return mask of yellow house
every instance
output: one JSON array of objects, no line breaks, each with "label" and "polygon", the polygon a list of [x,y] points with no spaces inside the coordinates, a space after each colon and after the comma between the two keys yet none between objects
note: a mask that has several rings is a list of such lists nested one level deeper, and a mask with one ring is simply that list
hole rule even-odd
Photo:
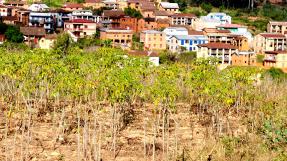
[{"label": "yellow house", "polygon": [[262,54],[267,51],[274,51],[281,50],[281,51],[286,49],[286,39],[285,35],[281,34],[273,33],[262,33],[255,36],[253,44],[254,50],[256,54]]},{"label": "yellow house", "polygon": [[265,53],[264,66],[269,67],[283,68],[287,68],[287,51],[285,50],[283,51],[266,51]]},{"label": "yellow house", "polygon": [[133,31],[128,29],[102,29],[100,33],[100,39],[103,40],[111,40],[112,42],[112,46],[115,47],[120,47],[125,49],[129,49],[131,47],[132,43],[132,39]]},{"label": "yellow house", "polygon": [[140,42],[143,42],[144,44],[144,49],[147,50],[165,50],[166,48],[166,36],[164,32],[153,30],[145,30],[147,31],[142,31],[140,35]]},{"label": "yellow house", "polygon": [[237,47],[238,47],[239,51],[249,51],[250,49],[249,45],[248,40],[246,37],[242,36],[235,36],[231,41],[231,45],[233,45]]},{"label": "yellow house", "polygon": [[44,49],[48,49],[52,48],[55,41],[57,37],[57,34],[49,34],[45,35],[45,37],[42,37],[39,41],[39,48]]}]

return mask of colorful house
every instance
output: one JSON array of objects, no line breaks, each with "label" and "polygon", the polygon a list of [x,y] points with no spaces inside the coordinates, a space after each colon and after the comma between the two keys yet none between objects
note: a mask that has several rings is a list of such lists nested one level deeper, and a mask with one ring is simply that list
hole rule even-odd
[{"label": "colorful house", "polygon": [[286,39],[285,35],[281,34],[273,33],[262,33],[257,35],[256,35],[254,39],[253,45],[255,53],[258,54],[258,53],[262,54],[267,51],[282,51],[286,50]]},{"label": "colorful house", "polygon": [[100,32],[100,39],[103,40],[111,40],[113,48],[114,47],[120,47],[124,49],[130,49],[132,45],[132,39],[133,31],[128,29],[114,29],[103,28]]},{"label": "colorful house", "polygon": [[194,14],[178,13],[177,14],[171,15],[171,23],[172,25],[176,25],[185,26],[194,27],[194,23],[196,18],[197,18]]},{"label": "colorful house", "polygon": [[229,30],[232,34],[239,35],[243,36],[247,38],[249,42],[251,42],[253,38],[251,33],[248,31],[248,27],[246,26],[244,26],[236,24],[224,24],[217,26],[217,29],[220,30]]},{"label": "colorful house", "polygon": [[287,34],[287,21],[269,21],[268,25],[267,26],[267,32],[270,33],[274,33]]},{"label": "colorful house", "polygon": [[144,45],[144,49],[147,50],[165,50],[166,48],[166,46],[165,33],[160,31],[152,30],[145,30],[147,31],[142,31],[140,35],[140,43],[141,41]]},{"label": "colorful house", "polygon": [[231,64],[235,66],[255,66],[256,64],[256,56],[254,52],[246,51],[238,51],[240,52],[233,53],[231,59],[232,59],[232,63]]},{"label": "colorful house", "polygon": [[56,42],[57,36],[56,34],[48,34],[44,36],[45,37],[40,38],[38,45],[39,45],[39,48],[44,49],[51,49],[53,47],[55,40]]},{"label": "colorful house", "polygon": [[207,37],[202,35],[203,36],[197,35],[199,36],[189,35],[175,35],[170,38],[170,42],[168,48],[170,51],[175,52],[193,51],[197,51],[198,50],[198,46],[196,45],[204,44],[208,43],[208,39]]},{"label": "colorful house", "polygon": [[69,31],[79,38],[81,38],[87,36],[91,36],[96,33],[96,27],[97,27],[96,23],[90,20],[82,19],[75,19],[65,22],[64,26],[64,30],[67,31]]},{"label": "colorful house", "polygon": [[284,69],[287,68],[287,51],[285,50],[281,51],[266,51],[265,53],[264,66],[269,67],[284,68]]}]

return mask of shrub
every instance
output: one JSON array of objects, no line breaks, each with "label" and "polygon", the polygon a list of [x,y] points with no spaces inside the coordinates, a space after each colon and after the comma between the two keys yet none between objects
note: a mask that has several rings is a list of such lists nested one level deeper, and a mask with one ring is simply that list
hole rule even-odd
[{"label": "shrub", "polygon": [[263,63],[264,59],[264,55],[258,54],[256,57],[256,61],[259,63]]},{"label": "shrub", "polygon": [[210,3],[202,3],[201,6],[201,8],[207,12],[207,13],[211,12],[211,11],[213,7]]}]

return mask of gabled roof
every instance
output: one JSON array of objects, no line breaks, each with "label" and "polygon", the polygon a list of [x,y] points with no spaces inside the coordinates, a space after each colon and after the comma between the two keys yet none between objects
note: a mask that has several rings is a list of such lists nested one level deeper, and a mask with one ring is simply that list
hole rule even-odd
[{"label": "gabled roof", "polygon": [[16,16],[3,16],[2,19],[4,21],[17,21],[18,20]]},{"label": "gabled roof", "polygon": [[24,34],[22,35],[29,36],[43,36],[47,33],[45,33],[45,29],[42,27],[20,27],[20,32]]},{"label": "gabled roof", "polygon": [[152,2],[145,2],[141,3],[141,4],[140,8],[141,6],[141,10],[148,11],[152,11],[156,10],[156,7],[154,3]]},{"label": "gabled roof", "polygon": [[176,3],[162,2],[161,1],[160,6],[162,6],[163,8],[174,9],[179,9],[179,5]]},{"label": "gabled roof", "polygon": [[202,31],[188,30],[190,31],[188,32],[190,36],[191,35],[204,35],[203,31]]},{"label": "gabled roof", "polygon": [[273,33],[261,33],[260,35],[266,38],[286,38],[285,35],[281,34]]},{"label": "gabled roof", "polygon": [[207,37],[205,36],[201,36],[187,35],[175,35],[171,37],[174,37],[179,40],[194,40],[201,39],[199,40],[206,39],[207,41]]},{"label": "gabled roof", "polygon": [[206,47],[210,49],[239,49],[237,47],[229,44],[223,43],[208,43],[206,44],[202,44],[197,46],[200,47]]},{"label": "gabled roof", "polygon": [[95,23],[95,22],[90,20],[84,19],[72,19],[74,20],[65,21],[68,23]]}]

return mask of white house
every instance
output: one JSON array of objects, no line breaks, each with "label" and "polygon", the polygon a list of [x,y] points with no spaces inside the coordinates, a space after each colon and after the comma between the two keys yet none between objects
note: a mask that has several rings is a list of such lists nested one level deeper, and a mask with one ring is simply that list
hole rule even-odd
[{"label": "white house", "polygon": [[36,12],[42,11],[46,11],[50,9],[49,8],[46,4],[42,4],[40,3],[38,4],[33,4],[29,6],[28,10]]},{"label": "white house", "polygon": [[165,2],[161,2],[159,5],[159,10],[166,11],[173,13],[179,13],[179,5],[176,3]]},{"label": "white house", "polygon": [[232,23],[232,19],[231,16],[230,16],[225,13],[210,13],[206,16],[202,16],[195,22],[195,26],[196,30],[202,30],[204,28],[217,28],[215,27],[224,24],[230,24]]},{"label": "white house", "polygon": [[182,27],[168,27],[163,30],[163,31],[166,35],[166,40],[168,47],[170,44],[170,40],[172,36],[181,35],[188,35],[188,30],[186,28]]},{"label": "white house", "polygon": [[170,45],[169,43],[168,49],[173,52],[193,51],[197,51],[198,49],[197,45],[204,44],[208,43],[208,39],[207,36],[202,36],[184,35],[175,35],[177,36],[172,36],[170,40]]}]

